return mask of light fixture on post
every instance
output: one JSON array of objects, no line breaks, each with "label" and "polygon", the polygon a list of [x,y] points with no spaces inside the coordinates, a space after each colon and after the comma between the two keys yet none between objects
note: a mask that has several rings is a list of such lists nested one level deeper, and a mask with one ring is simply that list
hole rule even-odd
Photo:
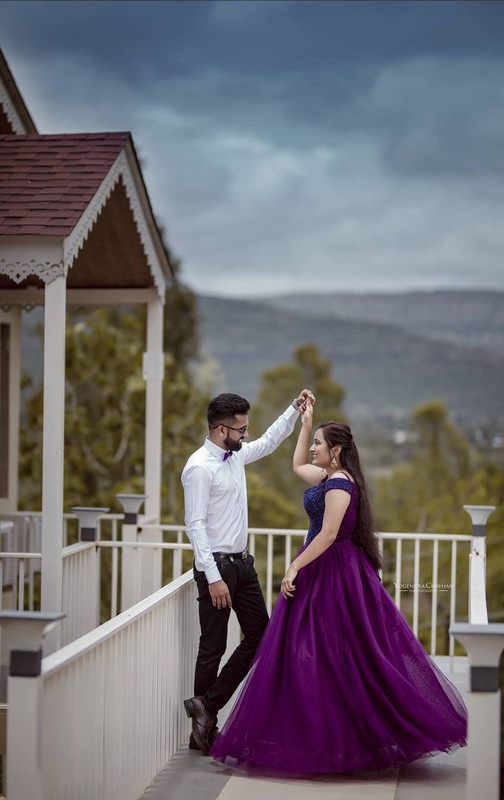
[{"label": "light fixture on post", "polygon": [[97,524],[100,517],[109,511],[109,508],[85,507],[72,507],[71,510],[78,519],[79,523],[80,541],[87,542],[97,541]]},{"label": "light fixture on post", "polygon": [[464,505],[464,510],[470,515],[472,522],[472,531],[471,546],[469,558],[469,605],[468,614],[470,624],[488,624],[488,615],[486,601],[486,544],[487,520],[494,510],[495,506]]},{"label": "light fixture on post", "polygon": [[471,518],[473,527],[472,530],[472,536],[486,536],[486,524],[489,516],[492,514],[496,507],[494,506],[464,505],[463,508],[468,513]]},{"label": "light fixture on post", "polygon": [[134,549],[132,545],[138,542],[138,534],[137,529],[139,510],[142,504],[148,497],[144,494],[117,494],[116,497],[123,507],[124,515],[124,521],[122,527],[122,540],[123,544],[122,553],[121,612],[131,607],[142,598],[141,577],[141,561],[139,548]]},{"label": "light fixture on post", "polygon": [[123,507],[124,515],[124,524],[131,525],[136,525],[138,520],[138,515],[140,507],[147,498],[147,495],[143,494],[117,494],[116,497]]}]

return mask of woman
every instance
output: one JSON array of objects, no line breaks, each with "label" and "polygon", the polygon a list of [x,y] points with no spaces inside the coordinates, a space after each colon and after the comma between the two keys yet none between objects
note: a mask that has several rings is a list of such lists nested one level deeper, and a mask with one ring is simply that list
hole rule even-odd
[{"label": "woman", "polygon": [[310,449],[313,408],[308,402],[302,414],[302,425],[293,460],[294,472],[312,486],[305,491],[304,504],[311,523],[305,543],[285,574],[275,609],[243,688],[227,722],[211,750],[211,756],[229,765],[256,772],[290,775],[382,770],[466,743],[466,710],[460,695],[425,652],[379,580],[380,555],[357,449],[348,425],[331,422],[318,426]]}]

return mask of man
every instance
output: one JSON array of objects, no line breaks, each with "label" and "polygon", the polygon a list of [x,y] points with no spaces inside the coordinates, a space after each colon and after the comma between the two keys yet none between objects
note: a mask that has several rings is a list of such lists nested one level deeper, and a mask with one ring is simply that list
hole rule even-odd
[{"label": "man", "polygon": [[[249,401],[235,394],[220,394],[210,402],[207,413],[209,434],[203,446],[190,457],[182,473],[185,501],[185,517],[187,533],[194,550],[194,577],[197,583],[201,634],[195,672],[194,697],[184,701],[185,712],[193,720],[190,747],[208,753],[217,733],[217,713],[231,697],[247,673],[268,621],[268,616],[252,557],[247,551],[248,521],[245,465],[272,453],[293,430],[300,411],[307,399],[316,402],[310,390],[303,390],[299,396],[259,439],[247,443]],[[243,634],[242,641],[219,673],[219,665],[226,648],[228,623],[232,607],[235,611]]]}]

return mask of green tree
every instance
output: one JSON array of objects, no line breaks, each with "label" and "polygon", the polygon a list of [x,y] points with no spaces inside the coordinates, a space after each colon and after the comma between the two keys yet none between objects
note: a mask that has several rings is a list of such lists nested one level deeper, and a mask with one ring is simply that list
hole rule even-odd
[{"label": "green tree", "polygon": [[[74,505],[116,506],[115,494],[122,491],[141,492],[144,486],[145,383],[142,378],[142,356],[145,346],[145,309],[115,309],[69,312],[66,341],[66,386],[64,510]],[[206,391],[192,385],[190,368],[198,353],[197,319],[195,298],[191,291],[175,281],[167,293],[164,318],[165,378],[163,385],[163,488],[162,505],[163,517],[169,521],[180,520],[182,505],[180,474],[184,461],[201,440],[205,429],[205,411],[208,398]],[[20,465],[22,494],[21,503],[23,508],[39,508],[41,500],[41,463],[42,387],[33,387],[27,401],[27,422],[22,431]]]},{"label": "green tree", "polygon": [[414,531],[460,532],[466,525],[462,499],[460,494],[461,482],[469,477],[471,470],[469,446],[463,434],[457,430],[449,418],[446,409],[440,401],[432,401],[419,407],[414,411],[411,428],[415,438],[410,461],[394,469],[390,475],[377,479],[376,513],[379,527],[383,530]]},{"label": "green tree", "polygon": [[[453,426],[444,407],[437,400],[417,408],[413,415],[412,428],[417,436],[410,461],[398,467],[388,476],[377,479],[377,497],[376,510],[379,529],[384,531],[435,532],[440,533],[471,534],[471,521],[462,506],[469,504],[496,506],[496,510],[489,520],[487,542],[487,601],[490,619],[504,619],[504,590],[501,577],[504,566],[504,470],[493,464],[481,464],[479,454],[471,449],[463,434]],[[457,613],[462,620],[467,614],[468,566],[467,551],[460,547],[457,569],[458,576]],[[440,546],[439,569],[439,583],[450,582],[450,565],[451,545]],[[422,574],[428,576],[431,566],[432,548],[423,544]],[[440,619],[445,618],[446,634],[450,610],[439,596]],[[393,581],[393,574],[385,570],[383,582],[387,585]],[[431,611],[427,602],[423,611],[427,617]],[[403,581],[412,580],[412,575],[403,573]]]},{"label": "green tree", "polygon": [[[304,388],[311,388],[317,399],[315,410],[317,421],[321,422],[330,419],[347,421],[341,408],[344,397],[344,389],[331,378],[332,363],[320,355],[316,345],[308,343],[295,349],[292,361],[264,371],[261,377],[258,398],[251,411],[251,435],[259,436],[278,415],[299,393]],[[250,467],[250,472],[255,478],[249,489],[250,521],[253,526],[264,525],[273,527],[277,526],[279,509],[284,508],[283,527],[306,527],[306,516],[302,504],[303,483],[292,473],[292,458],[297,438],[296,430],[271,456]],[[271,515],[267,510],[271,506]],[[268,495],[265,506],[263,502]]]}]

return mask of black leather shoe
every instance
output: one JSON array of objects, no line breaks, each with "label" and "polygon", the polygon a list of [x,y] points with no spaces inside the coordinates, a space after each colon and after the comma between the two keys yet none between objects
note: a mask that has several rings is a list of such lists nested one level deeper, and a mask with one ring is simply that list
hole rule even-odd
[{"label": "black leather shoe", "polygon": [[211,738],[211,734],[212,730],[215,726],[215,717],[209,714],[200,697],[194,697],[184,701],[184,706],[187,716],[192,719],[192,731],[195,742],[201,751],[208,755],[212,743]]},{"label": "black leather shoe", "polygon": [[[191,732],[188,745],[190,750],[201,751],[194,737],[194,734]],[[219,732],[218,728],[215,724],[215,726],[212,730],[209,735],[209,742],[211,748]]]}]

